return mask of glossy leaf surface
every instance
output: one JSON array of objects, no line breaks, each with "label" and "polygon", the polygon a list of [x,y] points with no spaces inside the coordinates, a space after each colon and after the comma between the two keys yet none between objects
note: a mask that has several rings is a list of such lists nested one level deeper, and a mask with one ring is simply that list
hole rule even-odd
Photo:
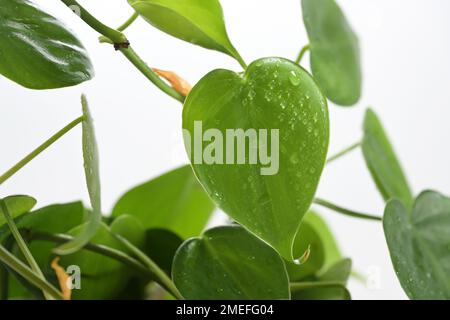
[{"label": "glossy leaf surface", "polygon": [[279,255],[269,246],[239,226],[228,226],[215,228],[207,231],[201,238],[194,238],[185,242],[176,254],[173,267],[173,280],[185,299],[289,299],[289,282],[283,262]]},{"label": "glossy leaf surface", "polygon": [[383,127],[378,117],[373,110],[368,109],[365,116],[364,125],[364,136],[362,146],[363,154],[368,168],[377,186],[385,201],[395,198],[402,201],[406,206],[411,207],[414,201],[411,189],[395,152]]},{"label": "glossy leaf surface", "polygon": [[359,44],[356,36],[345,17],[342,11],[334,0],[303,0],[302,5],[304,22],[307,30],[310,42],[311,58],[311,66],[313,74],[329,99],[339,105],[346,106],[354,105],[359,99],[361,95],[361,73]]},{"label": "glossy leaf surface", "polygon": [[[28,196],[16,195],[18,196],[10,196],[0,200],[5,202],[4,203],[7,207],[9,213],[12,218],[15,218],[24,214],[28,212],[35,206],[37,201],[33,198]],[[0,205],[0,226],[6,223],[5,216]],[[0,236],[1,238],[1,233]]]},{"label": "glossy leaf surface", "polygon": [[419,195],[415,202],[412,213],[398,200],[393,200],[389,202],[386,208],[383,222],[385,234],[391,257],[398,278],[407,295],[412,299],[450,300],[450,199],[434,191],[426,191]]},{"label": "glossy leaf surface", "polygon": [[[329,140],[329,126],[327,102],[312,77],[302,68],[288,60],[277,58],[267,58],[254,61],[243,75],[226,70],[215,70],[204,77],[193,89],[188,97],[183,110],[183,127],[185,131],[185,145],[197,176],[212,199],[229,215],[249,230],[273,246],[285,259],[293,261],[292,250],[294,239],[303,216],[309,208],[317,187],[324,166]],[[233,142],[233,136],[226,137],[229,132],[236,133],[241,128],[241,136],[251,129],[245,146]],[[256,155],[256,151],[260,152],[258,160],[251,163],[250,154]],[[265,150],[270,158],[267,162],[260,156]],[[238,153],[245,153],[245,161],[239,162]],[[231,147],[226,148],[227,143],[231,143]]]},{"label": "glossy leaf surface", "polygon": [[73,33],[61,22],[43,11],[33,3],[27,0],[0,0],[0,33],[2,37],[0,44],[0,74],[25,87],[33,89],[51,89],[72,86],[91,79],[94,73],[91,63],[83,46]]},{"label": "glossy leaf surface", "polygon": [[179,0],[175,1],[171,0],[127,0],[130,4],[144,19],[157,28],[173,36],[185,41],[210,49],[216,50],[227,54],[233,57],[242,64],[242,59],[237,51],[233,46],[227,34],[222,8],[218,0]]}]

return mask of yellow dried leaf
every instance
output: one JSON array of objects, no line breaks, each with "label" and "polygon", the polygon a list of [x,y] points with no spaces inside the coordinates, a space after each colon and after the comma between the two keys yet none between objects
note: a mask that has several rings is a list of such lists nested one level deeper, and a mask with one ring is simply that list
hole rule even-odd
[{"label": "yellow dried leaf", "polygon": [[64,300],[71,300],[71,295],[72,291],[70,287],[68,287],[69,280],[70,276],[66,273],[64,268],[63,268],[58,264],[60,259],[60,257],[56,257],[51,263],[51,268],[55,271],[62,293]]},{"label": "yellow dried leaf", "polygon": [[176,74],[175,72],[162,70],[155,68],[151,69],[161,77],[168,81],[173,88],[179,93],[184,96],[188,95],[192,88],[192,86],[185,80]]}]

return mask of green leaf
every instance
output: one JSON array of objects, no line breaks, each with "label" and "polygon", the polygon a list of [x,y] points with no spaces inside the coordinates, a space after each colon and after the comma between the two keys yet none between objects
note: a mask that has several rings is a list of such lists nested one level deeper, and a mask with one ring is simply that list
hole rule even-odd
[{"label": "green leaf", "polygon": [[84,164],[86,180],[89,195],[92,208],[92,211],[89,213],[87,222],[85,226],[73,240],[55,249],[56,254],[64,255],[73,253],[81,249],[84,245],[88,243],[95,234],[101,223],[102,216],[101,201],[101,191],[99,165],[98,154],[98,150],[93,123],[89,110],[88,104],[85,96],[83,94],[82,99],[82,105],[84,118],[82,126],[82,130],[83,134],[82,139]]},{"label": "green leaf", "polygon": [[345,287],[349,278],[351,273],[352,263],[350,259],[342,259],[331,266],[326,270],[320,274],[310,278],[311,282],[299,282],[291,284],[291,294],[293,300],[350,300],[351,298],[349,291]]},{"label": "green leaf", "polygon": [[112,233],[119,235],[131,242],[131,243],[137,247],[141,247],[144,245],[146,236],[145,230],[142,224],[139,220],[132,216],[128,215],[122,215],[113,221],[110,227]]},{"label": "green leaf", "polygon": [[368,109],[365,116],[364,125],[364,136],[362,144],[362,150],[368,168],[377,186],[385,201],[395,198],[403,202],[406,206],[410,208],[414,201],[412,193],[405,175],[399,161],[384,129],[379,119],[373,110]]},{"label": "green leaf", "polygon": [[351,296],[349,291],[345,286],[338,284],[325,284],[318,282],[319,283],[310,284],[309,288],[295,289],[291,291],[292,300],[351,300]]},{"label": "green leaf", "polygon": [[316,212],[309,211],[305,216],[301,225],[294,244],[294,256],[297,260],[305,254],[309,256],[305,262],[299,265],[291,262],[285,262],[291,282],[298,281],[319,274],[341,259],[341,254],[335,239],[328,226],[324,220]]},{"label": "green leaf", "polygon": [[173,266],[173,280],[183,296],[187,299],[233,299],[237,300],[250,299],[289,299],[289,284],[287,274],[282,260],[278,254],[270,247],[239,226],[227,226],[210,229],[200,238],[191,239],[185,242],[176,254]]},{"label": "green leaf", "polygon": [[114,207],[112,215],[116,217],[124,214],[128,214],[132,215],[141,221],[145,229],[159,228],[168,229],[184,239],[194,236],[198,236],[204,229],[215,207],[195,177],[190,166],[185,166],[169,172],[159,177],[144,184],[134,188],[123,195]]},{"label": "green leaf", "polygon": [[[72,203],[51,205],[29,213],[24,214],[14,220],[19,230],[25,229],[52,234],[64,234],[76,226],[82,224],[84,217],[84,208],[82,202],[76,202]],[[52,251],[55,246],[53,242],[40,241],[36,241],[25,236],[26,240],[30,241],[29,248],[41,269],[47,278],[53,278],[54,272],[50,266],[52,256]],[[27,298],[26,292],[19,283],[10,276],[9,298]],[[0,243],[4,243],[10,237],[10,232],[7,225],[3,225],[0,229]]]},{"label": "green leaf", "polygon": [[[37,201],[32,197],[20,195],[10,196],[0,200],[3,200],[8,209],[10,216],[14,218],[18,217],[28,212],[35,206]],[[3,212],[0,205],[0,226],[4,225],[6,222]],[[1,239],[1,232],[0,237]]]},{"label": "green leaf", "polygon": [[205,48],[219,51],[234,57],[243,67],[245,64],[237,51],[233,46],[227,34],[222,8],[218,0],[179,0],[175,1],[171,0],[128,0],[129,3],[144,19],[155,27],[179,39],[201,46]]},{"label": "green leaf", "polygon": [[[226,70],[215,70],[204,77],[193,89],[187,99],[183,111],[183,125],[186,148],[191,157],[195,173],[212,199],[229,215],[249,230],[270,244],[287,260],[293,260],[292,249],[294,240],[302,218],[311,205],[325,162],[329,140],[329,124],[327,102],[312,77],[301,67],[287,60],[278,58],[265,58],[253,62],[243,75]],[[236,155],[245,153],[245,164],[237,164]],[[269,159],[267,166],[261,157],[265,150],[259,146],[266,147]],[[238,128],[245,143],[235,143]],[[251,152],[258,161],[250,162]],[[267,143],[257,136],[267,137]],[[249,134],[245,138],[244,131]]]},{"label": "green leaf", "polygon": [[433,300],[450,299],[450,199],[434,191],[425,191],[416,199],[412,213],[399,201],[395,199],[388,203],[385,211],[383,224],[384,230],[392,261],[398,278],[407,295],[412,299],[422,300],[427,299]]},{"label": "green leaf", "polygon": [[0,33],[2,37],[0,44],[0,74],[25,87],[33,89],[52,89],[76,85],[92,78],[94,73],[91,63],[83,46],[73,33],[58,20],[44,12],[32,2],[25,0],[0,0]]},{"label": "green leaf", "polygon": [[311,66],[313,74],[329,99],[339,105],[346,106],[354,105],[360,99],[361,93],[361,81],[362,77],[361,72],[359,45],[358,40],[341,10],[334,0],[302,0],[303,18],[306,27],[310,42],[311,58]]},{"label": "green leaf", "polygon": [[183,241],[179,236],[172,232],[168,230],[162,229],[150,229],[146,231],[146,239],[143,251],[161,268],[168,274],[171,274],[172,270],[172,265],[174,257],[178,248],[182,245]]}]

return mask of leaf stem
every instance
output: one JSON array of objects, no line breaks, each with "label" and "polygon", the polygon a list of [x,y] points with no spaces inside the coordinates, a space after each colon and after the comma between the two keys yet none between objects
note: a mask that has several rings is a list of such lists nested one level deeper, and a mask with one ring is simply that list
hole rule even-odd
[{"label": "leaf stem", "polygon": [[350,210],[336,205],[326,200],[321,199],[319,198],[315,198],[313,202],[316,204],[324,207],[334,211],[351,217],[364,219],[378,221],[382,221],[382,218],[378,216],[362,213]]},{"label": "leaf stem", "polygon": [[140,15],[136,12],[134,12],[133,15],[120,26],[116,29],[121,32],[126,30],[131,24],[135,22],[135,21],[139,16]]},{"label": "leaf stem", "polygon": [[0,177],[0,185],[2,184],[21,169],[35,158],[41,153],[49,147],[77,125],[83,121],[83,115],[70,123],[58,132],[36,149],[29,154],[1,176]]},{"label": "leaf stem", "polygon": [[329,158],[328,157],[327,164],[328,164],[336,160],[349,153],[357,148],[361,146],[362,143],[361,142],[357,142],[348,147],[334,155]]},{"label": "leaf stem", "polygon": [[60,292],[51,284],[44,279],[36,275],[33,271],[17,258],[8,251],[0,244],[0,261],[12,270],[16,272],[25,279],[35,286],[39,288],[44,292],[48,294],[54,299],[58,300],[62,300],[63,298]]},{"label": "leaf stem", "polygon": [[307,51],[308,52],[310,49],[310,44],[308,44],[304,46],[301,50],[295,62],[298,64],[300,64],[303,58]]},{"label": "leaf stem", "polygon": [[183,103],[185,98],[173,88],[163,81],[137,54],[131,47],[125,35],[121,31],[110,28],[98,20],[92,15],[75,0],[61,0],[64,4],[70,8],[76,7],[80,14],[80,18],[93,29],[103,35],[107,39],[101,39],[102,42],[106,42],[114,44],[116,50],[120,50],[129,61],[149,80],[157,87],[170,96]]},{"label": "leaf stem", "polygon": [[[19,248],[32,270],[38,277],[45,281],[44,275],[25,242],[22,237],[12,217],[9,212],[9,210],[4,200],[0,200],[0,211],[2,211],[6,221],[13,236]],[[52,296],[49,296],[44,290],[43,292],[46,299],[52,299]]]},{"label": "leaf stem", "polygon": [[119,235],[115,234],[116,238],[125,245],[125,247],[129,250],[143,263],[157,276],[161,283],[173,296],[179,300],[183,300],[184,299],[172,281],[160,267],[144,253],[130,242],[124,238]]}]

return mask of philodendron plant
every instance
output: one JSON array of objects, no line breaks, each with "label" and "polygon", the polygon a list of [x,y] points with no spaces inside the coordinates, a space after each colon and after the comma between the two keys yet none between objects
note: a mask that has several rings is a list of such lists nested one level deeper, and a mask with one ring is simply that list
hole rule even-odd
[{"label": "philodendron plant", "polygon": [[[36,201],[32,196],[12,195],[0,199],[0,299],[85,299],[351,299],[346,285],[352,270],[351,260],[343,256],[326,222],[311,206],[321,206],[352,217],[382,222],[394,269],[405,292],[412,299],[450,299],[450,199],[437,192],[425,191],[415,198],[387,135],[376,113],[371,108],[366,111],[361,141],[333,156],[328,156],[330,127],[328,100],[341,107],[352,107],[360,100],[362,81],[358,39],[335,0],[301,0],[304,24],[309,40],[295,60],[277,57],[264,57],[247,65],[227,35],[222,8],[218,0],[127,0],[135,14],[117,29],[106,26],[74,0],[61,0],[61,5],[67,6],[99,35],[100,42],[110,45],[123,56],[156,87],[183,105],[182,126],[184,141],[191,164],[164,174],[128,191],[119,199],[109,216],[102,211],[98,155],[93,123],[86,97],[81,96],[82,114],[0,176],[1,185],[73,128],[81,125],[86,180],[90,201],[88,207],[80,202],[57,204],[35,209]],[[44,90],[75,86],[94,77],[93,68],[85,48],[69,28],[29,0],[0,0],[0,74],[26,88]],[[192,87],[175,73],[150,67],[133,49],[124,32],[138,17],[173,37],[228,55],[239,63],[239,70],[213,70]],[[358,148],[362,151],[368,169],[387,206],[383,217],[352,211],[317,197],[316,192],[324,166]],[[217,206],[230,216],[229,224],[204,230]],[[310,56],[310,71],[301,64],[306,53]]]}]

